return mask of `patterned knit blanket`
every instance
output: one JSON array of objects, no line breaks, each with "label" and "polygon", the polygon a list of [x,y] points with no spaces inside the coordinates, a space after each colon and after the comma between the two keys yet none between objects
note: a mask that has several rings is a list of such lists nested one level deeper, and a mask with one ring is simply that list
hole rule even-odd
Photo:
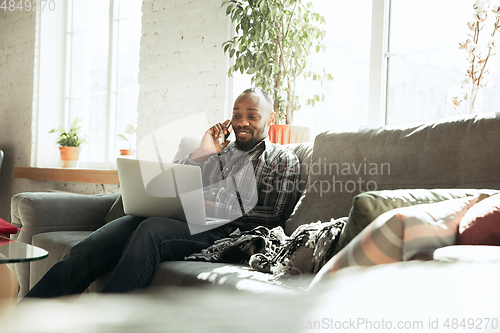
[{"label": "patterned knit blanket", "polygon": [[286,274],[305,273],[316,273],[333,255],[338,238],[347,218],[341,218],[324,223],[318,222],[299,226],[290,237],[286,235],[281,227],[270,229],[260,226],[249,231],[241,232],[238,228],[226,238],[218,240],[211,246],[199,253],[193,253],[184,260],[249,264],[251,268],[261,272],[271,273],[278,278]]}]

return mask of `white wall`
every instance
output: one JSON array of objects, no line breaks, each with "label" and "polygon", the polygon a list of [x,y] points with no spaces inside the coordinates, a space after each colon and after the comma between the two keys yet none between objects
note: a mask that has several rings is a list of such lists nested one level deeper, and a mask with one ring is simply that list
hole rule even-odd
[{"label": "white wall", "polygon": [[15,192],[12,171],[14,165],[25,166],[30,165],[32,132],[32,108],[34,61],[35,27],[36,20],[34,12],[16,11],[11,12],[0,10],[0,17],[0,149],[4,150],[5,158],[0,173],[0,217],[10,221],[10,198]]},{"label": "white wall", "polygon": [[[141,89],[138,106],[138,141],[154,130],[172,121],[201,112],[206,112],[209,124],[217,122],[229,114],[232,97],[228,88],[229,81],[227,77],[228,63],[220,45],[229,38],[229,21],[220,0],[144,0],[142,8],[142,32],[139,82]],[[20,11],[8,12],[0,11],[0,99],[0,147],[6,154],[0,177],[0,217],[10,221],[10,199],[12,195],[26,191],[41,191],[52,189],[88,194],[120,191],[117,186],[98,184],[70,183],[13,179],[13,166],[30,166],[33,158],[32,141],[36,132],[31,130],[37,120],[32,106],[37,72],[35,66],[38,57],[35,53],[35,42],[37,20],[35,14]]]},{"label": "white wall", "polygon": [[[228,104],[233,97],[225,93],[229,83],[227,76],[228,64],[221,45],[229,38],[229,20],[221,6],[222,0],[144,0],[142,10],[142,29],[140,71],[139,76],[140,92],[138,108],[138,142],[152,131],[176,120],[204,111],[210,124],[222,121],[229,111]],[[186,129],[187,135],[190,129]]]}]

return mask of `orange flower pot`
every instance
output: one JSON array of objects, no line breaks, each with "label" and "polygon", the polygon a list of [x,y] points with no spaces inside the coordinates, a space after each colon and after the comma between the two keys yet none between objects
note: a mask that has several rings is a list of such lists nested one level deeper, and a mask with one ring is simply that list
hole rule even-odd
[{"label": "orange flower pot", "polygon": [[120,149],[120,154],[123,155],[131,155],[131,150],[129,149]]},{"label": "orange flower pot", "polygon": [[274,124],[269,127],[269,138],[272,143],[286,144],[295,143],[300,143],[309,141],[311,132],[310,128],[301,126],[287,125]]},{"label": "orange flower pot", "polygon": [[77,162],[79,158],[81,147],[59,147],[60,153],[61,155],[62,167],[75,167],[77,166]]}]

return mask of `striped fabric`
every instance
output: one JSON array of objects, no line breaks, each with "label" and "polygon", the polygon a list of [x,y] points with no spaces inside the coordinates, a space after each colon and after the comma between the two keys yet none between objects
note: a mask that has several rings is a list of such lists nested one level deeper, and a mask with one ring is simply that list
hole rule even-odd
[{"label": "striped fabric", "polygon": [[371,266],[379,264],[402,261],[403,233],[403,225],[399,216],[392,211],[381,215],[369,225],[359,234],[342,250],[331,260],[333,261],[330,272],[333,272],[341,268],[352,266]]},{"label": "striped fabric", "polygon": [[324,269],[334,272],[341,268],[352,266],[370,266],[414,259],[417,255],[431,251],[441,247],[456,244],[456,237],[460,220],[471,206],[476,203],[477,198],[465,198],[449,200],[437,203],[427,204],[401,208],[384,213],[374,220],[343,249],[338,253],[325,265]]},{"label": "striped fabric", "polygon": [[477,197],[468,197],[461,199],[448,200],[435,204],[429,204],[420,206],[420,210],[418,206],[413,206],[401,211],[400,213],[404,226],[404,233],[403,238],[404,242],[403,249],[403,260],[409,260],[441,247],[457,244],[457,240],[458,228],[460,221],[468,210],[477,202]]}]

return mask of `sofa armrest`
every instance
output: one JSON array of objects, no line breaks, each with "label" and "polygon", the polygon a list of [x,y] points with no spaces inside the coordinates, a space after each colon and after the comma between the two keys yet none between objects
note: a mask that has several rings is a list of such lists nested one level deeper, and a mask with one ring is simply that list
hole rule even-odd
[{"label": "sofa armrest", "polygon": [[11,202],[12,223],[17,227],[22,229],[14,238],[20,241],[31,244],[32,236],[41,233],[53,231],[92,231],[104,225],[104,219],[115,200],[118,198],[119,194],[104,194],[88,195],[65,193],[37,192],[27,192],[14,195]]}]

